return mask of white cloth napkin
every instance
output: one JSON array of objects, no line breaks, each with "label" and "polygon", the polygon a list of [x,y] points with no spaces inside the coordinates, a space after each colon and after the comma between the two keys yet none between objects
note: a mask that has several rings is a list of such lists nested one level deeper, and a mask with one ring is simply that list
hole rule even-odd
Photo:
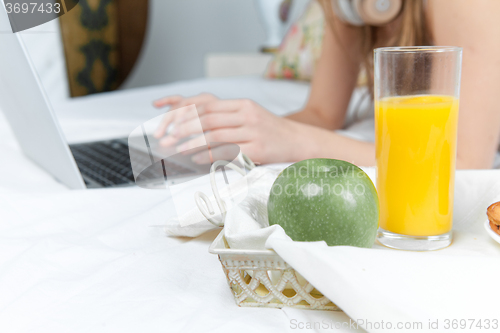
[{"label": "white cloth napkin", "polygon": [[[241,218],[247,219],[243,222],[226,225],[226,232],[237,234],[244,231],[255,230],[268,226],[267,217],[267,201],[272,184],[283,167],[279,165],[263,167],[255,167],[244,177],[231,170],[225,171],[229,184],[225,185],[222,179],[223,175],[216,175],[216,180],[220,195],[225,204],[227,212],[232,216],[241,212],[242,207],[247,207],[248,214],[240,214]],[[169,186],[170,193],[174,199],[175,207],[177,212],[176,216],[169,219],[166,225],[166,233],[170,236],[196,237],[217,227],[206,219],[195,203],[194,196],[196,192],[201,192],[207,195],[210,204],[214,210],[214,219],[221,219],[221,213],[213,194],[213,190],[210,184],[210,175],[206,175],[194,180],[177,185]],[[266,237],[258,236],[262,243],[258,246],[263,248]],[[249,247],[255,247],[254,243],[249,245]],[[238,217],[230,219],[237,221]]]},{"label": "white cloth napkin", "polygon": [[267,203],[272,186],[282,168],[258,167],[251,171],[249,176],[253,176],[248,183],[248,192],[246,198],[240,203],[227,212],[224,226],[225,230],[225,237],[230,247],[237,249],[264,249],[267,238],[274,232],[278,226],[269,226],[267,210]]},{"label": "white cloth napkin", "polygon": [[[267,199],[263,185],[248,193],[247,199],[227,214],[225,228],[226,239],[231,248],[272,248],[300,274],[347,313],[358,326],[370,332],[384,332],[402,327],[399,331],[433,332],[442,331],[478,332],[500,327],[497,305],[500,298],[500,292],[495,283],[500,273],[500,246],[489,238],[482,226],[486,218],[485,212],[488,205],[500,199],[500,172],[491,170],[482,172],[478,179],[478,172],[462,171],[457,172],[454,217],[454,242],[449,248],[433,252],[423,253],[391,250],[375,245],[371,250],[345,246],[329,247],[323,242],[292,242],[280,226],[267,227],[267,214],[263,213]],[[365,170],[374,180],[374,168]]]}]

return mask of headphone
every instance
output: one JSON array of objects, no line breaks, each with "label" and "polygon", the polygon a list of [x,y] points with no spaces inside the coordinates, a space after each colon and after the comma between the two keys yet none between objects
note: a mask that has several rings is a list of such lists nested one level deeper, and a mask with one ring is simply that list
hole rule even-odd
[{"label": "headphone", "polygon": [[401,10],[402,4],[402,0],[332,0],[333,11],[340,20],[346,23],[357,26],[370,25],[378,26],[386,24],[395,19]]}]

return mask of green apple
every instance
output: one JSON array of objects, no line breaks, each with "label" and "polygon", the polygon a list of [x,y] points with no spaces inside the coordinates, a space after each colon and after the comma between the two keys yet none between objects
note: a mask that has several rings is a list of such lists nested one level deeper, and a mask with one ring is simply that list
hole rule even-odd
[{"label": "green apple", "polygon": [[282,171],[273,184],[268,203],[269,225],[279,224],[294,241],[325,241],[329,246],[346,245],[369,248],[374,243],[378,227],[379,215],[379,204],[376,190],[371,180],[359,167],[344,161],[332,159],[309,159],[294,164]]}]

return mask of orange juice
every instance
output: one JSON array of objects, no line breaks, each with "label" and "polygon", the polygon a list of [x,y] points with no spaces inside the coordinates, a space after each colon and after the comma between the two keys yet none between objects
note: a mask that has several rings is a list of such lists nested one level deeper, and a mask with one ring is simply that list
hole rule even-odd
[{"label": "orange juice", "polygon": [[430,95],[411,96],[383,98],[375,103],[376,128],[377,188],[380,199],[380,228],[395,233],[414,236],[430,236],[448,233],[452,227],[455,162],[456,164],[456,151],[458,111],[459,100],[453,96]]}]

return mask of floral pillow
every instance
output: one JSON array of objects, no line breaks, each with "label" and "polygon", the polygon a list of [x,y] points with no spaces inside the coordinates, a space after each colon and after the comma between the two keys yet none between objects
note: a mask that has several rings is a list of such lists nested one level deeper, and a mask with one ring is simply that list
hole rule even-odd
[{"label": "floral pillow", "polygon": [[264,75],[266,78],[279,79],[306,80],[311,80],[313,75],[316,63],[320,56],[325,23],[323,11],[319,3],[313,0],[308,6],[304,13],[297,22],[292,25],[283,40],[276,54],[269,64]]}]

